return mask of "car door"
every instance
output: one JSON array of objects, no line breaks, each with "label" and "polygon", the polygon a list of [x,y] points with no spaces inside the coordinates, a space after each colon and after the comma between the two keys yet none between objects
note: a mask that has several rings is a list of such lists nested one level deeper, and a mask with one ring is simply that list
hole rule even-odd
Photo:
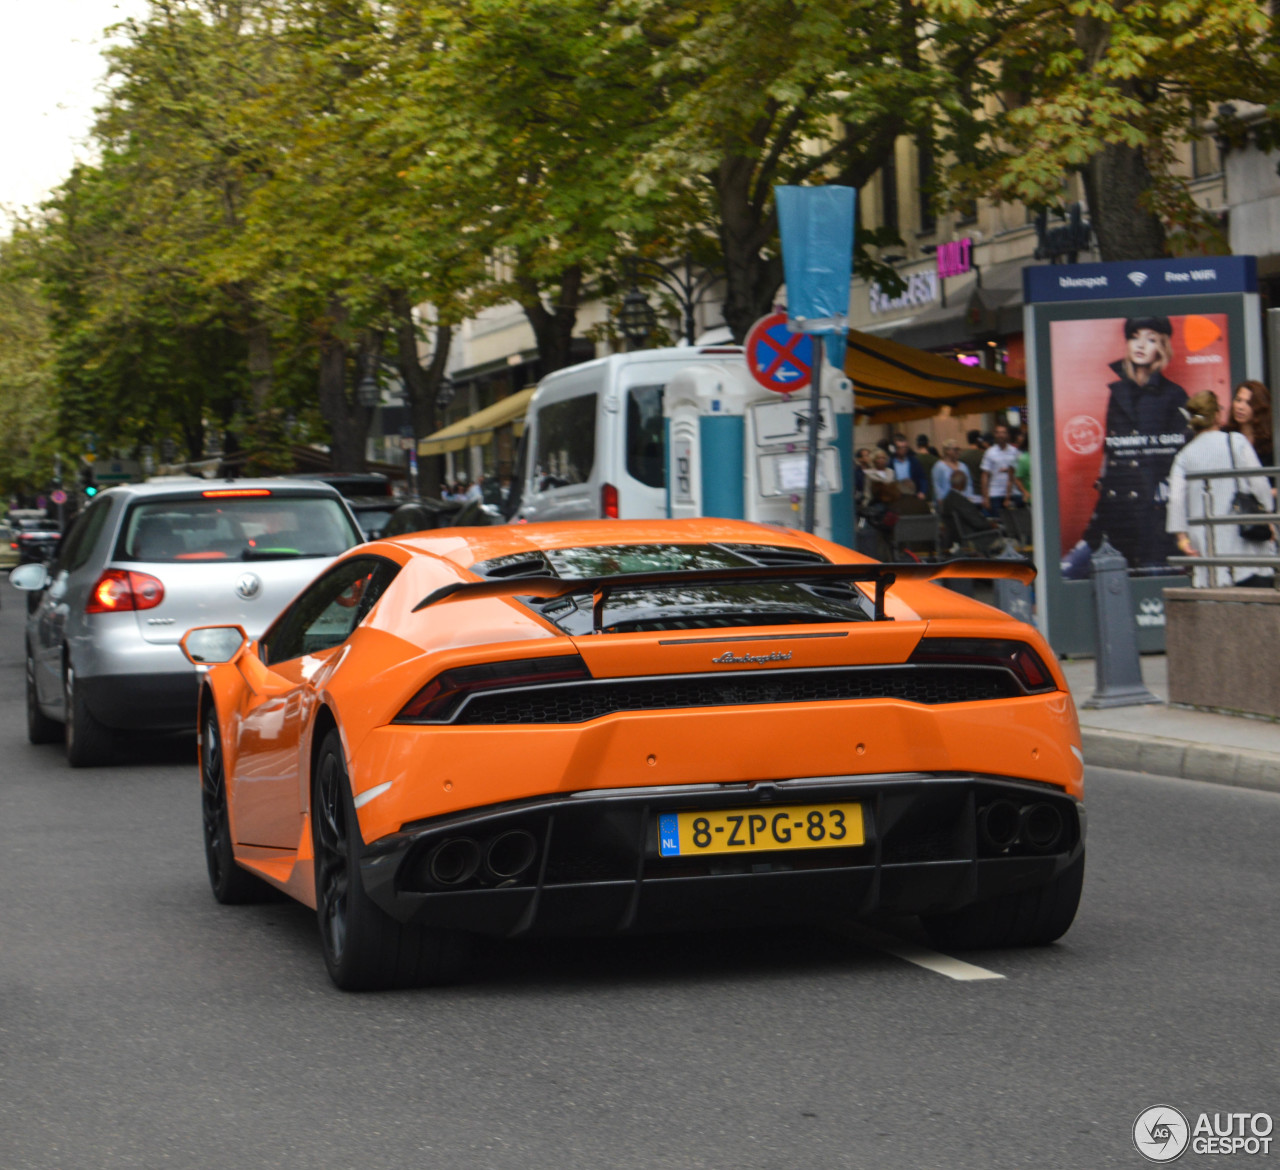
[{"label": "car door", "polygon": [[292,850],[298,849],[307,781],[301,756],[303,731],[314,714],[324,683],[341,660],[347,639],[368,614],[399,568],[392,562],[374,555],[345,560],[317,579],[290,604],[264,636],[255,652],[241,660],[241,671],[247,683],[239,719],[236,767],[231,785],[236,841],[245,845]]},{"label": "car door", "polygon": [[89,506],[76,520],[50,569],[50,580],[40,598],[35,614],[36,635],[33,648],[36,659],[37,690],[43,705],[56,708],[62,704],[64,651],[70,627],[82,616],[87,587],[75,588],[84,574],[91,571],[90,558],[108,520],[112,506],[110,498],[104,497]]},{"label": "car door", "polygon": [[529,520],[541,522],[599,518],[600,508],[593,476],[596,463],[599,395],[594,388],[587,392],[572,386],[563,391],[557,386],[555,399],[540,403],[533,424],[531,467],[521,508],[522,515]]}]

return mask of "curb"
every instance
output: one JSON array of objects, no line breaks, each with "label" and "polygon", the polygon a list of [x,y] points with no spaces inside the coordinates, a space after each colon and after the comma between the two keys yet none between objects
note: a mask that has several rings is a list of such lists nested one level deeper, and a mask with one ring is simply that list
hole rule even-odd
[{"label": "curb", "polygon": [[1082,746],[1086,762],[1092,766],[1172,776],[1185,779],[1280,793],[1280,753],[1217,747],[1180,740],[1081,727]]}]

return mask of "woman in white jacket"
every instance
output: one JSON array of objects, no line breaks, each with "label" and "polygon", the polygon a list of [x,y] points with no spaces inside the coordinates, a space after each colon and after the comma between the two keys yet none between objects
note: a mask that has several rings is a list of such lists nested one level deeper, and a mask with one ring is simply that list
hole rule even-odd
[{"label": "woman in white jacket", "polygon": [[[1175,536],[1181,555],[1209,556],[1208,525],[1191,525],[1187,521],[1204,517],[1206,491],[1211,499],[1211,516],[1228,516],[1236,492],[1251,492],[1268,511],[1273,494],[1267,477],[1249,473],[1261,465],[1253,448],[1242,434],[1219,430],[1220,405],[1214,393],[1206,391],[1189,398],[1185,409],[1195,437],[1178,452],[1170,470],[1166,529]],[[1271,586],[1274,574],[1270,568],[1216,566],[1194,569],[1194,586]],[[1238,524],[1213,524],[1213,554],[1219,556],[1276,555],[1277,547],[1274,537],[1267,541],[1248,541],[1241,537]],[[1188,472],[1230,470],[1233,466],[1241,470],[1241,476],[1187,481]]]}]

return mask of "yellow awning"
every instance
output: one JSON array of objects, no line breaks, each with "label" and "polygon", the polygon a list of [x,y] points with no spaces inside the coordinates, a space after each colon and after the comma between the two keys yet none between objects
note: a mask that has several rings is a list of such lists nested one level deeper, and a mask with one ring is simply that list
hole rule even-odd
[{"label": "yellow awning", "polygon": [[931,417],[947,406],[955,415],[994,412],[1026,403],[1025,381],[1001,373],[963,365],[953,359],[914,348],[886,339],[851,330],[848,335],[844,372],[854,383],[855,411],[865,422],[894,423]]},{"label": "yellow awning", "polygon": [[486,445],[492,441],[495,428],[513,423],[517,435],[522,433],[524,415],[536,388],[531,387],[503,399],[420,440],[417,453],[423,456],[440,454]]}]

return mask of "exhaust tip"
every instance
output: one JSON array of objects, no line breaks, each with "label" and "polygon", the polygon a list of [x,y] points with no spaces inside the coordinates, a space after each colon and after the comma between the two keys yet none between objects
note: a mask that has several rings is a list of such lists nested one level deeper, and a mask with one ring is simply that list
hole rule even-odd
[{"label": "exhaust tip", "polygon": [[534,836],[525,830],[512,830],[496,836],[488,845],[485,856],[486,869],[494,878],[500,881],[516,878],[530,868],[536,856],[537,846]]},{"label": "exhaust tip", "polygon": [[1064,824],[1061,811],[1052,804],[1042,802],[1025,807],[1022,812],[1020,833],[1023,844],[1037,852],[1051,852],[1059,843],[1063,834]]},{"label": "exhaust tip", "polygon": [[471,879],[477,872],[480,862],[480,848],[472,838],[461,837],[448,839],[436,847],[429,856],[428,871],[432,880],[438,885],[447,886],[459,885]]},{"label": "exhaust tip", "polygon": [[1019,808],[1009,800],[997,800],[981,809],[978,818],[978,828],[983,841],[991,848],[997,851],[1003,851],[1013,845],[1018,838],[1022,817]]}]

